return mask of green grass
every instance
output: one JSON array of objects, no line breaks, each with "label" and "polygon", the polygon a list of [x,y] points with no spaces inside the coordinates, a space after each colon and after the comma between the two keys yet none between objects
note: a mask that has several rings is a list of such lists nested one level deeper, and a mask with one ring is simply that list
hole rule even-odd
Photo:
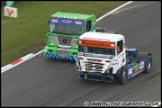
[{"label": "green grass", "polygon": [[122,4],[126,2],[124,1],[118,1],[120,2],[114,1],[85,1],[38,1],[40,2],[34,1],[22,1],[20,2],[19,2],[12,7],[14,7],[18,8],[18,16],[17,18],[13,18],[5,17],[4,15],[4,11],[2,8],[1,13],[1,40],[2,38],[1,57],[1,66],[3,66],[10,63],[19,58],[27,54],[31,53],[35,53],[43,49],[45,45],[45,37],[48,27],[47,22],[50,16],[54,13],[58,11],[65,12],[71,12],[87,14],[95,14],[98,18],[102,15]]}]

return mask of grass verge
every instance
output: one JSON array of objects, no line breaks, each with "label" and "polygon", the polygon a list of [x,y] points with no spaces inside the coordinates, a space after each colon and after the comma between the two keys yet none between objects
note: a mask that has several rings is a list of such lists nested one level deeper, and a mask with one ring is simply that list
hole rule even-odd
[{"label": "grass verge", "polygon": [[2,8],[1,13],[1,40],[2,44],[1,51],[1,61],[1,67],[12,62],[13,61],[29,53],[35,53],[44,48],[45,44],[45,37],[47,30],[48,27],[47,22],[50,16],[54,13],[58,11],[65,12],[71,12],[87,14],[95,14],[98,18],[102,15],[115,8],[124,3],[126,2],[124,1],[73,1],[25,1],[21,1],[19,2],[12,7],[14,7],[18,8],[18,18],[13,18],[5,17],[4,15],[4,11]]}]

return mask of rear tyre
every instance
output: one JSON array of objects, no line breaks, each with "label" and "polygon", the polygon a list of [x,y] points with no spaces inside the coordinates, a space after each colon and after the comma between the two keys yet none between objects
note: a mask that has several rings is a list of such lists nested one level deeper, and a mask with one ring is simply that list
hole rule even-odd
[{"label": "rear tyre", "polygon": [[139,52],[136,57],[136,60],[144,60],[145,59],[146,60],[145,71],[143,71],[147,73],[151,72],[151,70],[153,63],[152,57],[150,53],[146,52]]},{"label": "rear tyre", "polygon": [[128,73],[125,67],[123,67],[122,71],[118,77],[119,84],[122,84],[123,85],[127,83],[128,79]]},{"label": "rear tyre", "polygon": [[147,73],[151,72],[152,64],[152,59],[151,55],[148,55],[146,60],[146,64],[145,71]]}]

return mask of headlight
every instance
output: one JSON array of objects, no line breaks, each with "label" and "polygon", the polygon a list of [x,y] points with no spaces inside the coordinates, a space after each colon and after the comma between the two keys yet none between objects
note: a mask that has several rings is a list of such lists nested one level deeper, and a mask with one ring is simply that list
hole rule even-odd
[{"label": "headlight", "polygon": [[51,42],[50,45],[54,45],[55,44]]},{"label": "headlight", "polygon": [[78,48],[78,45],[74,44],[73,45],[72,47],[74,48]]}]

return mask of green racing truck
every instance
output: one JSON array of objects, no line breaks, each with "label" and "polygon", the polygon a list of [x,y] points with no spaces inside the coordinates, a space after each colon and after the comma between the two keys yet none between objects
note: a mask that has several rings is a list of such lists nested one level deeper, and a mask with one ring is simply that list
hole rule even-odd
[{"label": "green racing truck", "polygon": [[59,12],[52,14],[48,22],[48,31],[46,35],[46,43],[47,43],[44,50],[44,56],[48,58],[62,59],[65,60],[75,60],[75,56],[78,52],[78,48],[77,41],[82,34],[88,31],[95,31],[96,29],[96,16],[92,14],[92,15],[83,14],[77,13]]}]

